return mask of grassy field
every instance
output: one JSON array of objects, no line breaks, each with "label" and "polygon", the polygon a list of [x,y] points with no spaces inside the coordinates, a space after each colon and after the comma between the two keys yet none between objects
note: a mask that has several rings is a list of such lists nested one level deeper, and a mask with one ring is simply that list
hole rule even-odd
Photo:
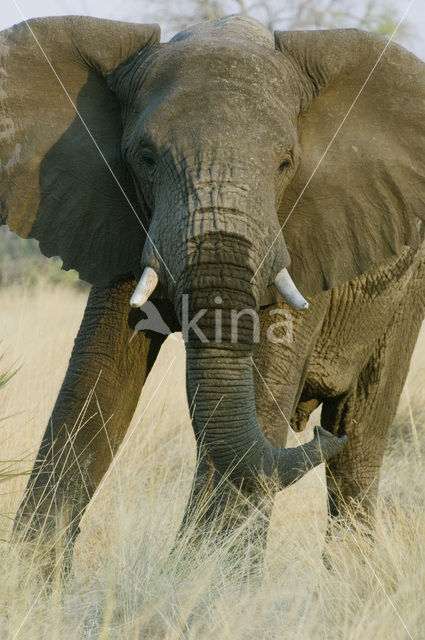
[{"label": "grassy field", "polygon": [[[76,547],[72,584],[64,594],[55,586],[47,598],[31,564],[27,566],[8,543],[12,519],[26,485],[26,476],[12,477],[14,469],[29,470],[61,382],[86,300],[86,293],[65,286],[27,291],[17,287],[0,290],[0,354],[5,353],[0,370],[21,368],[0,392],[0,421],[0,451],[0,639],[123,639],[175,640],[342,639],[347,640],[425,638],[425,473],[422,453],[425,448],[425,332],[420,336],[408,381],[388,443],[381,482],[375,546],[360,530],[337,528],[325,544],[326,508],[323,468],[311,472],[297,484],[278,495],[272,518],[263,580],[243,583],[235,560],[221,548],[207,543],[192,554],[183,541],[169,560],[169,554],[184,510],[194,466],[194,444],[184,390],[184,349],[180,340],[168,340],[144,389],[128,435],[106,479],[95,496],[84,519]],[[333,564],[332,571],[326,570],[320,558],[324,544]],[[23,461],[8,466],[10,459]]]}]

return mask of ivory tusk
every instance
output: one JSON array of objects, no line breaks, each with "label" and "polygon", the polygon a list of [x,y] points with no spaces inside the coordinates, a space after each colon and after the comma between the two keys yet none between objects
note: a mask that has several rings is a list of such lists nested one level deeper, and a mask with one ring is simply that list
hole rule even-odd
[{"label": "ivory tusk", "polygon": [[297,310],[305,310],[309,307],[308,303],[298,290],[295,285],[289,273],[286,268],[283,268],[277,275],[274,281],[276,287],[286,302],[292,307]]},{"label": "ivory tusk", "polygon": [[147,301],[155,289],[158,283],[158,276],[154,269],[150,267],[145,267],[138,284],[130,300],[130,306],[133,308],[141,308]]}]

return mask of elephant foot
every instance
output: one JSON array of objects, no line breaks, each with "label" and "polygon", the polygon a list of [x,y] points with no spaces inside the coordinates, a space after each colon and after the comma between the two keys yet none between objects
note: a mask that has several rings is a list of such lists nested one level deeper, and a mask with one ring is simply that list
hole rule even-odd
[{"label": "elephant foot", "polygon": [[367,559],[365,553],[365,549],[373,549],[375,542],[375,528],[374,513],[365,509],[361,503],[354,501],[348,506],[346,506],[344,510],[336,515],[330,514],[329,516],[324,545],[322,551],[322,560],[325,567],[328,571],[333,573],[335,566],[340,561],[340,549],[352,549],[358,558],[359,564],[367,563]]},{"label": "elephant foot", "polygon": [[260,492],[248,495],[230,483],[221,482],[207,495],[198,494],[196,501],[190,501],[171,553],[172,560],[177,562],[188,560],[195,554],[198,559],[205,554],[206,561],[210,561],[215,556],[220,567],[243,584],[252,583],[253,578],[261,576],[273,498],[268,494]]},{"label": "elephant foot", "polygon": [[[29,497],[22,503],[15,520],[11,538],[12,543],[23,557],[26,566],[36,568],[37,575],[49,591],[52,584],[59,581],[64,587],[67,583],[71,572],[73,551],[77,535],[80,531],[78,524],[81,516],[81,509],[76,509],[76,504],[65,501],[64,496],[58,491],[47,507],[46,501],[36,500],[36,494]],[[43,506],[47,511],[42,512]]]},{"label": "elephant foot", "polygon": [[14,530],[11,541],[24,561],[24,566],[36,569],[36,577],[43,582],[45,587],[49,592],[53,584],[60,583],[62,588],[67,586],[71,574],[73,552],[76,539],[80,530],[78,526],[72,528],[62,519],[46,524],[46,519],[35,515],[32,519],[30,526],[20,523]]}]

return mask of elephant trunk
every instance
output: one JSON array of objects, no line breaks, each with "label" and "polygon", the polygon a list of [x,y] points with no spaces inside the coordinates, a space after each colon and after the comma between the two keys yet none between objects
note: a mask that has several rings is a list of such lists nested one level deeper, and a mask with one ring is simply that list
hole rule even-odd
[{"label": "elephant trunk", "polygon": [[[208,454],[218,472],[237,484],[252,485],[258,482],[260,474],[275,478],[282,487],[294,482],[316,465],[338,453],[344,442],[318,427],[312,441],[305,445],[290,449],[281,449],[273,446],[261,432],[257,418],[254,397],[253,364],[253,343],[257,329],[256,312],[258,306],[251,282],[253,270],[243,264],[247,250],[244,241],[226,238],[232,247],[232,256],[228,261],[235,263],[230,270],[222,261],[216,265],[213,255],[197,254],[196,263],[185,270],[179,290],[183,293],[179,310],[183,325],[190,323],[185,335],[187,362],[187,389],[189,405],[193,408],[193,424],[198,443]],[[226,245],[226,239],[221,239],[220,253]]]}]

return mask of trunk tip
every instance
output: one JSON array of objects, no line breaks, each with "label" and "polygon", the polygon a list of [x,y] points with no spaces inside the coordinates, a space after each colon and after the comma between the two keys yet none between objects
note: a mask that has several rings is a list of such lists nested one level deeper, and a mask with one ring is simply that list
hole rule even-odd
[{"label": "trunk tip", "polygon": [[329,460],[342,451],[347,441],[347,437],[345,434],[339,437],[335,436],[330,432],[320,426],[314,426],[314,436],[313,440],[320,447],[323,456],[325,460]]}]

